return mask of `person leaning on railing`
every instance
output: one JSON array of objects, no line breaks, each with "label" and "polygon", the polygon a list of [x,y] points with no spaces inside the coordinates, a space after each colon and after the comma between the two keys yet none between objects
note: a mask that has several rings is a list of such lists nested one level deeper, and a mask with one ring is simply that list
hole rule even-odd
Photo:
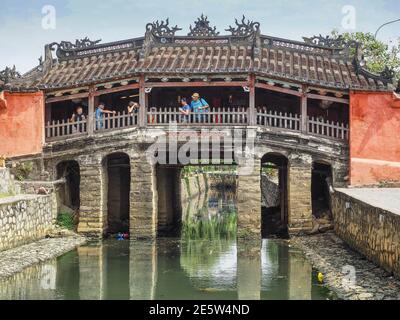
[{"label": "person leaning on railing", "polygon": [[96,125],[96,130],[99,130],[104,128],[104,114],[111,114],[115,115],[117,111],[113,111],[107,110],[106,111],[104,103],[100,103],[96,109],[95,113]]},{"label": "person leaning on railing", "polygon": [[207,102],[207,101],[200,97],[201,96],[197,93],[195,93],[192,95],[192,99],[193,99],[190,106],[193,113],[196,113],[196,121],[199,122],[204,122],[205,118],[204,113],[209,111],[209,105]]},{"label": "person leaning on railing", "polygon": [[73,130],[74,131],[83,133],[83,123],[86,119],[86,115],[83,112],[83,107],[79,105],[80,106],[77,106],[76,110],[72,115],[70,122],[74,123]]},{"label": "person leaning on railing", "polygon": [[130,101],[127,108],[128,114],[129,114],[133,115],[138,113],[139,111],[139,104],[135,102],[131,101]]},{"label": "person leaning on railing", "polygon": [[139,112],[140,107],[138,103],[131,101],[130,101],[127,108],[128,115],[130,115],[129,120],[128,119],[129,123],[127,124],[131,125],[135,124],[135,117]]}]

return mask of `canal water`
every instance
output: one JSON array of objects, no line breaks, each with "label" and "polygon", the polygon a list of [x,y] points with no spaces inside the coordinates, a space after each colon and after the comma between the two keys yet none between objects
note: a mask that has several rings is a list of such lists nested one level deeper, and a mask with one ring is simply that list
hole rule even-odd
[{"label": "canal water", "polygon": [[101,242],[88,243],[60,257],[29,268],[14,276],[0,281],[0,299],[61,299],[65,300],[88,299],[158,299],[187,300],[262,299],[266,300],[287,299],[321,300],[335,299],[334,294],[318,283],[317,273],[301,251],[291,246],[287,240],[263,240],[262,242],[236,241],[236,205],[235,198],[231,193],[218,190],[210,190],[202,201],[205,206],[199,206],[197,211],[192,208],[183,213],[182,237],[178,239],[159,239],[155,242],[106,240]]}]

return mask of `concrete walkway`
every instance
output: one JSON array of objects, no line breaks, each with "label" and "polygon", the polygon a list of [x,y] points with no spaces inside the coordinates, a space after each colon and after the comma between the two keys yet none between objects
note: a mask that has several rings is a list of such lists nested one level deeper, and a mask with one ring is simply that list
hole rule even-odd
[{"label": "concrete walkway", "polygon": [[400,188],[340,188],[336,190],[354,198],[375,207],[391,212],[395,214],[400,215]]}]

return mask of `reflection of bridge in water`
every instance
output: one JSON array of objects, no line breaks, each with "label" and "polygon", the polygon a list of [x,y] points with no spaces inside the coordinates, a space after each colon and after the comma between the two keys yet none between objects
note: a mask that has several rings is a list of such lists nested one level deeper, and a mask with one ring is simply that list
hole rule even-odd
[{"label": "reflection of bridge in water", "polygon": [[0,299],[188,299],[326,299],[326,292],[314,283],[311,265],[299,251],[289,248],[285,242],[264,241],[261,247],[258,243],[221,240],[216,241],[198,240],[188,241],[170,240],[156,242],[112,241],[84,246],[64,256],[33,268],[30,268],[15,276],[0,282]]}]

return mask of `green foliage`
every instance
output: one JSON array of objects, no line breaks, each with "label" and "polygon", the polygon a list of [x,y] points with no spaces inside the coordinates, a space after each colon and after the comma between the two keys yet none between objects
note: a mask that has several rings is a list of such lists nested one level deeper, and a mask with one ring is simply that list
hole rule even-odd
[{"label": "green foliage", "polygon": [[33,170],[33,162],[29,161],[26,162],[18,163],[15,168],[14,170],[15,174],[15,178],[19,181],[26,180],[32,172]]},{"label": "green foliage", "polygon": [[71,214],[62,212],[58,214],[57,219],[57,225],[65,229],[72,230],[74,230],[75,226],[74,222],[74,218]]},{"label": "green foliage", "polygon": [[237,225],[237,215],[235,211],[230,213],[220,215],[216,215],[208,218],[189,218],[183,222],[182,229],[182,235],[183,239],[188,240],[207,239],[211,240],[218,239],[231,239],[236,237]]},{"label": "green foliage", "polygon": [[[400,38],[393,43],[388,44],[376,39],[372,33],[357,32],[351,33],[347,32],[342,34],[344,39],[357,41],[361,44],[366,64],[365,68],[369,71],[375,73],[380,73],[387,67],[394,70],[396,79],[400,81]],[[337,38],[341,35],[335,29],[332,33],[333,38]],[[355,54],[354,50],[352,53]]]}]

